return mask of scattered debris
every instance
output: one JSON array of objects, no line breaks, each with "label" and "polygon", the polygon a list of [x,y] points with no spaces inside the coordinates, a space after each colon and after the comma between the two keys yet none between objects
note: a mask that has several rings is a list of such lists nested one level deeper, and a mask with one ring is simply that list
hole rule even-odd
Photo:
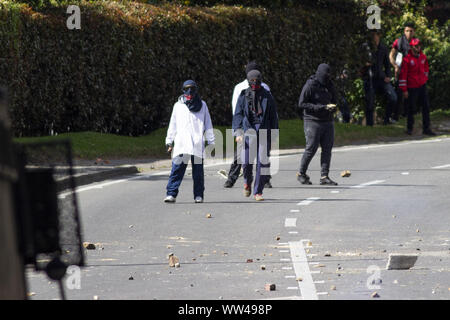
[{"label": "scattered debris", "polygon": [[325,257],[330,257],[331,255],[331,254],[327,252],[327,253],[324,254]]},{"label": "scattered debris", "polygon": [[129,246],[129,249],[133,249],[133,246]]},{"label": "scattered debris", "polygon": [[96,248],[95,244],[87,242],[84,242],[83,245],[83,247],[87,249],[88,250],[95,250]]},{"label": "scattered debris", "polygon": [[418,258],[418,255],[410,254],[390,254],[389,257],[386,267],[387,270],[396,270],[409,269],[413,267],[416,262]]},{"label": "scattered debris", "polygon": [[206,218],[210,218],[213,216],[209,213],[207,213],[206,216]]},{"label": "scattered debris", "polygon": [[304,278],[298,277],[297,276],[296,281],[300,282],[304,280],[302,279]]},{"label": "scattered debris", "polygon": [[393,218],[396,218],[396,215],[392,215]]},{"label": "scattered debris", "polygon": [[249,263],[253,263],[253,259],[247,259],[247,261],[245,262]]},{"label": "scattered debris", "polygon": [[278,234],[275,239],[278,241],[280,240],[280,236]]},{"label": "scattered debris", "polygon": [[378,285],[382,284],[382,279],[380,278],[376,278],[378,279],[372,279],[371,284],[376,285]]},{"label": "scattered debris", "polygon": [[[398,284],[398,280],[394,280],[393,282],[394,284]],[[450,288],[449,289],[450,291]]]},{"label": "scattered debris", "polygon": [[134,280],[133,276],[131,276],[127,279],[130,280]]},{"label": "scattered debris", "polygon": [[371,296],[373,298],[379,298],[380,297],[378,293],[377,292],[373,292]]},{"label": "scattered debris", "polygon": [[133,225],[129,225],[129,228],[133,228],[135,226]]},{"label": "scattered debris", "polygon": [[94,297],[93,295],[93,300],[99,300],[99,298],[96,294]]},{"label": "scattered debris", "polygon": [[310,241],[308,241],[307,246],[310,247],[312,246],[312,242]]},{"label": "scattered debris", "polygon": [[36,295],[36,293],[34,292],[30,292],[26,294],[28,295],[26,296],[30,297]]},{"label": "scattered debris", "polygon": [[350,177],[351,173],[349,170],[346,170],[341,172],[341,177]]},{"label": "scattered debris", "polygon": [[330,290],[336,290],[336,286],[334,285],[333,284],[330,288]]},{"label": "scattered debris", "polygon": [[313,266],[316,268],[319,268],[324,267],[326,266],[322,264],[318,264]]},{"label": "scattered debris", "polygon": [[265,286],[265,290],[268,291],[275,291],[276,289],[276,285],[274,284],[266,284]]},{"label": "scattered debris", "polygon": [[169,266],[172,267],[178,267],[176,268],[180,267],[179,259],[172,253],[171,252],[168,256],[169,262]]},{"label": "scattered debris", "polygon": [[266,270],[266,266],[265,265],[261,265],[261,270]]}]

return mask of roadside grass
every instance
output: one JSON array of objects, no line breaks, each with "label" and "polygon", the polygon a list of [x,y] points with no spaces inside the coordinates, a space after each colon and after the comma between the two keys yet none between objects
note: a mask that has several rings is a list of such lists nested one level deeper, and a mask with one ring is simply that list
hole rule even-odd
[{"label": "roadside grass", "polygon": [[[60,139],[71,139],[74,158],[90,160],[98,158],[109,159],[118,159],[122,158],[139,159],[144,158],[149,159],[168,158],[165,149],[165,137],[167,128],[161,128],[148,135],[137,137],[132,137],[92,132],[85,132],[65,133],[57,136],[35,137],[15,138],[14,141],[20,143],[35,143],[53,141]],[[383,142],[411,138],[405,134],[406,121],[402,118],[397,124],[385,126],[377,125],[370,127],[354,124],[335,123],[335,145],[340,146],[344,145]],[[303,121],[299,119],[291,119],[289,120],[280,120],[280,149],[301,148],[305,146],[305,139],[303,129]],[[436,110],[430,114],[433,127],[442,122],[450,123],[450,110]],[[415,130],[421,130],[421,114],[415,116]],[[228,127],[220,126],[214,128],[221,131],[224,138]]]}]

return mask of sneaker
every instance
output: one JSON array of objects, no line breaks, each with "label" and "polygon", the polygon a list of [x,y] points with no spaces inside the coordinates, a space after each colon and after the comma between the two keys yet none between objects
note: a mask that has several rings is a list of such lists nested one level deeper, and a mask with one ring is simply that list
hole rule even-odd
[{"label": "sneaker", "polygon": [[305,174],[297,173],[297,180],[302,184],[306,184],[310,185],[312,184],[310,180],[310,177],[309,176]]},{"label": "sneaker", "polygon": [[166,196],[166,198],[164,200],[165,203],[174,203],[176,202],[176,198],[170,195],[168,196]]},{"label": "sneaker", "polygon": [[256,201],[264,201],[264,199],[262,195],[263,194],[256,194],[254,197]]},{"label": "sneaker", "polygon": [[272,188],[272,185],[270,181],[267,181],[264,186],[266,188]]},{"label": "sneaker", "polygon": [[327,176],[320,178],[320,185],[337,185],[339,184],[333,181]]},{"label": "sneaker", "polygon": [[203,198],[199,196],[198,197],[194,197],[196,198],[194,199],[195,203],[203,203]]},{"label": "sneaker", "polygon": [[234,183],[229,180],[227,180],[224,185],[224,188],[232,188],[234,185]]},{"label": "sneaker", "polygon": [[435,134],[431,129],[426,129],[428,130],[424,130],[423,133],[424,135],[435,136],[436,136],[436,132]]},{"label": "sneaker", "polygon": [[249,186],[246,184],[244,184],[244,190],[243,192],[245,197],[249,197],[251,194],[251,186]]}]

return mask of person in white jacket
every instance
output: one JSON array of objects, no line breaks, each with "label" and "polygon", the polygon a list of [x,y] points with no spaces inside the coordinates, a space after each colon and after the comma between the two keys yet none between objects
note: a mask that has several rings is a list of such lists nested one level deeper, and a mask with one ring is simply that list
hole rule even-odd
[{"label": "person in white jacket", "polygon": [[183,85],[183,93],[174,105],[165,141],[168,152],[172,152],[172,168],[168,183],[166,188],[167,192],[164,202],[169,203],[174,203],[178,194],[179,187],[183,179],[189,159],[191,160],[192,168],[194,199],[195,203],[199,203],[203,202],[204,194],[204,177],[203,160],[205,156],[204,139],[205,137],[209,145],[214,144],[215,140],[214,136],[212,123],[207,105],[199,96],[197,84],[192,80],[186,80]]}]

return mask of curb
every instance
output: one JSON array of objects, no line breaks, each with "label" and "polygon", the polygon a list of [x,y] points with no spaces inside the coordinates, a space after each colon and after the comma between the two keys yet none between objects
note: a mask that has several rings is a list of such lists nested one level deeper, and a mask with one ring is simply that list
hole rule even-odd
[{"label": "curb", "polygon": [[[136,166],[120,166],[122,167],[117,167],[110,170],[106,170],[99,172],[87,174],[83,174],[75,175],[73,177],[76,187],[77,187],[113,178],[120,176],[131,175],[135,174],[140,172]],[[56,181],[57,183],[57,191],[59,192],[71,188],[71,177],[65,177]]]}]

